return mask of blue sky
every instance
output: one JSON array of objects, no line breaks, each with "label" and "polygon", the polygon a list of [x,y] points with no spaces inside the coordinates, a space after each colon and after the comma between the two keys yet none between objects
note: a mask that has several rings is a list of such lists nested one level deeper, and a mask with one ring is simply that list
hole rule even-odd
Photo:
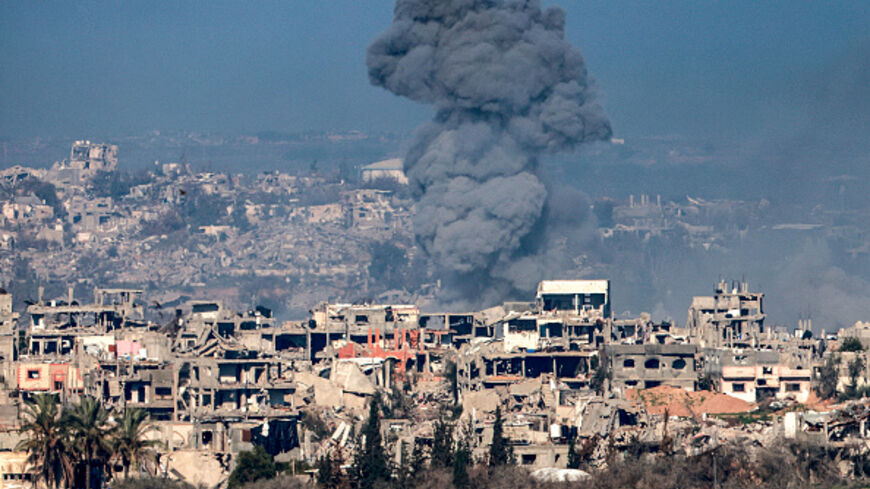
[{"label": "blue sky", "polygon": [[[42,2],[7,0],[0,7],[0,138],[44,136],[73,137],[84,133],[100,138],[136,134],[152,129],[232,132],[328,130],[404,131],[429,118],[429,109],[369,86],[364,63],[366,45],[392,21],[391,0],[349,0],[261,2]],[[812,88],[847,52],[867,45],[870,2],[750,1],[569,1],[560,2],[567,12],[567,35],[583,52],[617,134],[628,138],[675,135],[717,140],[741,138],[806,117],[805,106],[815,97]]]}]

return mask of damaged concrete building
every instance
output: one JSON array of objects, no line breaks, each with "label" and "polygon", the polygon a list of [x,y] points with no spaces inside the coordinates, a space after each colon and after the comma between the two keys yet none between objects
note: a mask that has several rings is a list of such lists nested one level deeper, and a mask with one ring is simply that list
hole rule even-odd
[{"label": "damaged concrete building", "polygon": [[606,346],[605,350],[612,374],[612,388],[620,393],[629,388],[638,389],[646,389],[664,385],[682,388],[689,391],[695,390],[698,377],[695,358],[698,348],[694,345],[680,345],[642,344],[632,345],[614,344]]},{"label": "damaged concrete building", "polygon": [[[36,392],[52,392],[65,399],[91,394],[113,409],[137,407],[147,410],[167,444],[161,460],[173,476],[214,486],[224,481],[238,453],[260,444],[280,460],[301,459],[310,463],[333,449],[349,457],[370,400],[380,391],[388,406],[408,417],[382,420],[382,430],[390,433],[388,450],[399,458],[402,448],[431,442],[440,406],[456,405],[476,457],[486,457],[497,407],[503,412],[506,435],[520,464],[536,468],[566,467],[569,440],[573,438],[591,463],[602,463],[608,450],[640,445],[646,450],[670,450],[678,444],[693,453],[709,449],[717,421],[701,421],[704,416],[744,413],[760,402],[806,403],[822,351],[817,340],[764,328],[760,294],[719,284],[716,298],[694,298],[685,329],[648,316],[613,318],[609,280],[541,281],[533,301],[506,303],[476,312],[423,312],[417,305],[322,302],[312,308],[308,320],[277,322],[265,306],[238,312],[217,300],[188,300],[170,307],[146,300],[138,289],[96,289],[92,303],[81,304],[71,292],[63,299],[39,300],[30,306],[21,351],[11,325],[15,323],[8,296],[0,294],[0,317],[7,332],[3,344],[8,398],[0,398],[0,415],[14,425],[18,406]],[[210,468],[210,474],[188,468],[190,464]]]},{"label": "damaged concrete building", "polygon": [[693,340],[702,347],[716,348],[721,347],[754,347],[760,334],[765,332],[764,323],[766,316],[763,311],[763,294],[750,292],[747,283],[742,282],[729,285],[727,281],[720,281],[716,286],[714,296],[695,296],[689,309],[686,327]]},{"label": "damaged concrete building", "polygon": [[113,171],[118,165],[118,146],[104,143],[93,143],[87,140],[79,140],[72,143],[69,159],[56,163],[50,171],[56,180],[72,185],[81,184],[100,171]]}]

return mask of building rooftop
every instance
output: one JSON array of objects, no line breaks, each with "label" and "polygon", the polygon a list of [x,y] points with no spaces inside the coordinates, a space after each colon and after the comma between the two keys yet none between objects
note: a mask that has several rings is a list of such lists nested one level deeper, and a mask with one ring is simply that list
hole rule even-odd
[{"label": "building rooftop", "polygon": [[372,163],[368,165],[362,167],[362,170],[403,170],[403,159],[399,158],[393,158]]},{"label": "building rooftop", "polygon": [[537,296],[539,297],[544,294],[607,294],[609,290],[609,280],[546,280],[539,283],[537,291]]}]

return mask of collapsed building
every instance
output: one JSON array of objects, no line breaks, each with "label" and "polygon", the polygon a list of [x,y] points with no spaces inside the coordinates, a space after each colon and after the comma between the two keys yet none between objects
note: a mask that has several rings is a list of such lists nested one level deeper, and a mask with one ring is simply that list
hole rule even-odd
[{"label": "collapsed building", "polygon": [[[349,457],[355,441],[349,434],[359,428],[373,395],[384,391],[386,403],[409,417],[381,420],[395,457],[414,444],[430,444],[440,405],[454,405],[462,412],[476,457],[485,457],[498,407],[505,414],[505,432],[519,464],[537,468],[566,467],[569,440],[575,439],[590,463],[601,463],[609,450],[641,445],[647,450],[685,449],[689,454],[715,448],[720,422],[705,417],[749,412],[758,402],[806,403],[824,348],[814,339],[763,327],[762,294],[749,292],[747,287],[726,288],[720,283],[713,298],[694,298],[685,329],[649,316],[614,318],[609,280],[557,280],[540,282],[533,302],[509,302],[476,312],[423,312],[415,304],[318,303],[307,320],[278,323],[264,306],[238,312],[219,301],[191,300],[172,307],[145,300],[140,289],[96,289],[92,303],[81,303],[70,290],[66,298],[45,300],[41,290],[37,301],[28,307],[26,326],[19,342],[9,296],[0,293],[0,334],[6,389],[0,399],[0,417],[5,425],[17,425],[20,405],[36,393],[53,393],[67,402],[83,395],[95,396],[111,409],[134,407],[146,410],[166,443],[160,462],[169,475],[214,487],[224,481],[238,453],[259,444],[280,460],[302,459],[310,462],[334,449]],[[15,448],[1,439],[0,448]]]},{"label": "collapsed building", "polygon": [[737,346],[753,347],[757,343],[759,335],[765,332],[764,325],[765,315],[763,311],[763,294],[749,292],[747,283],[732,284],[730,288],[726,280],[717,283],[714,296],[698,296],[693,298],[689,311],[686,326],[692,338],[702,347],[716,348],[726,346],[730,348]]},{"label": "collapsed building", "polygon": [[70,184],[81,184],[99,171],[113,171],[118,165],[118,146],[104,143],[93,143],[87,140],[77,140],[72,144],[69,159],[56,163],[50,170],[56,180]]}]

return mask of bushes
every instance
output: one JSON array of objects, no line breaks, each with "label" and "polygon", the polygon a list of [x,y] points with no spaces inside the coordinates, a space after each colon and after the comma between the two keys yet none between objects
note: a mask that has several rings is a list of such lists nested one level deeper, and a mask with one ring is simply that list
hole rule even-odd
[{"label": "bushes", "polygon": [[493,435],[489,453],[489,463],[490,467],[503,466],[513,462],[513,454],[512,447],[508,446],[508,441],[503,435],[503,420],[501,414],[501,408],[498,404],[495,413],[496,418],[493,427]]},{"label": "bushes", "polygon": [[259,481],[263,479],[273,479],[278,474],[273,459],[265,450],[262,446],[256,446],[253,451],[240,452],[237,464],[229,478],[228,487],[230,489],[238,488],[248,483]]},{"label": "bushes", "polygon": [[846,337],[843,341],[839,348],[839,352],[859,352],[864,350],[863,344],[858,338],[854,337]]},{"label": "bushes", "polygon": [[[530,478],[528,467],[505,465],[493,470],[484,464],[469,466],[466,475],[458,480],[452,466],[435,466],[411,472],[412,477],[398,477],[388,480],[377,480],[373,487],[380,489],[538,489],[542,487],[554,489],[704,489],[715,487],[730,489],[753,487],[764,489],[795,489],[799,488],[862,487],[855,482],[841,478],[836,462],[847,459],[854,464],[854,474],[860,478],[867,473],[870,463],[866,459],[854,456],[850,458],[833,448],[829,449],[797,443],[786,443],[766,449],[748,447],[742,444],[724,445],[701,455],[690,457],[682,455],[667,456],[646,454],[639,458],[627,457],[620,461],[611,461],[605,469],[590,472],[591,476],[587,481],[568,483],[541,483]],[[284,475],[270,480],[261,480],[236,487],[244,489],[299,489],[311,486],[302,479]],[[319,487],[344,488],[360,487],[359,482],[340,476],[335,480]],[[154,486],[117,486],[121,489],[150,489]],[[332,460],[331,468],[341,464],[338,460]],[[177,489],[162,485],[160,489]]]},{"label": "bushes", "polygon": [[194,486],[180,481],[161,477],[145,477],[141,478],[132,478],[112,483],[112,489],[196,489]]},{"label": "bushes", "polygon": [[286,475],[278,475],[280,476],[267,480],[261,480],[240,486],[240,489],[312,489],[312,485],[304,480],[299,478]]},{"label": "bushes", "polygon": [[834,462],[835,454],[826,452],[824,448],[793,443],[753,451],[751,455],[743,445],[722,446],[712,451],[694,457],[676,456],[665,458],[644,458],[613,463],[607,469],[592,473],[592,478],[580,484],[578,489],[621,489],[627,487],[638,489],[700,489],[718,486],[724,489],[755,487],[767,489],[818,487],[829,487],[846,482],[839,478]]},{"label": "bushes", "polygon": [[821,399],[827,399],[833,397],[837,392],[837,386],[839,378],[839,365],[840,361],[838,357],[831,355],[825,361],[824,365],[820,368],[819,373],[818,381],[814,389]]}]

